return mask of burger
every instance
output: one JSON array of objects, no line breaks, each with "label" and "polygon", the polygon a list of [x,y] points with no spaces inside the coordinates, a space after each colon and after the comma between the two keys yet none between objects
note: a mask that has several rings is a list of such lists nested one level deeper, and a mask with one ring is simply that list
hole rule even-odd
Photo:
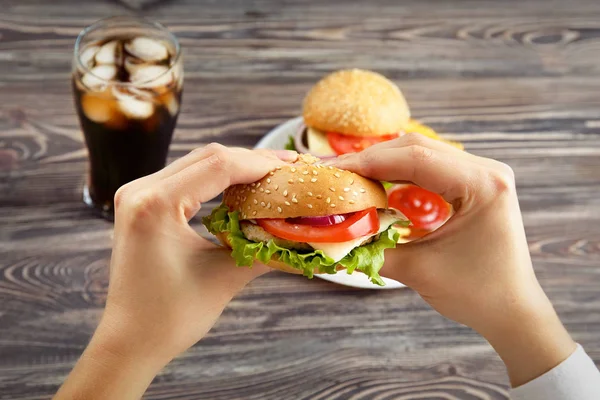
[{"label": "burger", "polygon": [[359,151],[378,143],[396,138],[405,133],[419,133],[435,139],[445,141],[462,148],[461,144],[447,141],[438,136],[434,130],[412,119],[407,102],[399,88],[391,81],[382,75],[371,71],[353,69],[334,72],[321,79],[307,94],[303,103],[303,124],[295,135],[291,137],[287,148],[321,157],[330,157]]},{"label": "burger", "polygon": [[356,271],[366,274],[373,283],[384,286],[379,272],[384,262],[384,249],[395,247],[399,236],[393,225],[408,226],[410,221],[398,210],[388,209],[386,192],[380,183],[351,172],[323,165],[318,158],[302,154],[295,163],[278,167],[256,182],[231,186],[224,192],[222,204],[203,220],[204,225],[225,246],[231,248],[231,255],[238,266],[251,266],[257,260],[275,269],[298,274],[311,278],[316,274],[332,274],[343,268],[350,274]]}]

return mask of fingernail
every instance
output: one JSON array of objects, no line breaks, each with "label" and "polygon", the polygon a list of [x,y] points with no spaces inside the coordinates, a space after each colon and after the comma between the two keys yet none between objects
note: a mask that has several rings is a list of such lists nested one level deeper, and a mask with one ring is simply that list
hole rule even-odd
[{"label": "fingernail", "polygon": [[326,165],[330,166],[342,164],[345,160],[351,156],[351,154],[344,154],[337,157],[328,159],[323,162],[324,165]]},{"label": "fingernail", "polygon": [[337,157],[333,158],[327,159],[322,163],[327,166],[331,166],[339,164],[342,159]]},{"label": "fingernail", "polygon": [[283,161],[287,162],[291,162],[296,161],[298,157],[298,153],[296,151],[288,150],[275,150],[274,152],[277,157]]}]

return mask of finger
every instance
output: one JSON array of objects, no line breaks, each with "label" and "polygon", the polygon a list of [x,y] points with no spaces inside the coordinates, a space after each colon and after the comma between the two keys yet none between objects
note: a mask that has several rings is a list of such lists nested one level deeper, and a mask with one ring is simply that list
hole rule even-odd
[{"label": "finger", "polygon": [[202,147],[197,148],[193,150],[189,153],[184,156],[177,159],[171,163],[155,174],[158,178],[163,179],[173,175],[189,166],[210,156],[211,152],[211,146],[213,146],[213,143]]},{"label": "finger", "polygon": [[[460,149],[441,141],[433,139],[417,133],[410,133],[393,140],[382,142],[370,147],[363,151],[371,151],[376,152],[384,149],[404,147],[416,145],[417,146],[422,146],[459,157],[463,157],[483,166],[492,167],[496,167],[499,163],[494,160],[477,156]],[[337,160],[356,157],[361,153],[350,153],[341,156],[336,159],[326,162],[326,164],[333,165],[337,165]]]},{"label": "finger", "polygon": [[[154,175],[159,178],[163,179],[173,175],[198,162],[214,154],[215,148],[220,149],[223,145],[216,143],[211,143],[207,145],[195,149],[186,155],[176,160]],[[228,149],[233,152],[238,153],[240,157],[243,157],[246,152],[250,152],[251,150],[238,147],[229,147]]]},{"label": "finger", "polygon": [[229,186],[242,183],[251,183],[261,178],[278,166],[284,164],[280,159],[265,156],[257,152],[247,150],[242,153],[244,157],[240,157],[240,152],[221,146],[212,146],[213,154],[189,166],[176,174],[164,179],[165,196],[169,198],[174,205],[183,209],[185,217],[189,218],[198,210],[199,204],[209,201],[221,193]]},{"label": "finger", "polygon": [[341,159],[335,164],[338,168],[350,170],[364,176],[383,181],[393,182],[404,181],[411,182],[430,191],[440,194],[448,202],[452,204],[455,208],[469,200],[477,185],[481,182],[482,168],[467,159],[448,152],[444,152],[419,145],[412,145],[407,147],[386,148],[375,151],[363,151],[355,156]]},{"label": "finger", "polygon": [[296,151],[288,150],[283,150],[261,149],[254,150],[254,151],[267,157],[276,158],[282,161],[292,163],[298,159],[298,154]]},{"label": "finger", "polygon": [[414,289],[418,289],[418,282],[424,277],[421,265],[424,265],[423,257],[427,257],[428,251],[423,248],[429,244],[410,243],[399,245],[394,249],[385,250],[385,264],[379,272],[381,276],[395,280],[404,284]]},{"label": "finger", "polygon": [[222,146],[214,143],[209,144],[209,145],[195,149],[186,155],[176,160],[162,169],[152,174],[143,177],[122,186],[116,194],[115,197],[115,204],[120,203],[117,199],[123,199],[125,192],[139,192],[146,188],[158,185],[160,181],[173,175],[189,166],[206,158],[212,155],[211,148],[215,146]]},{"label": "finger", "polygon": [[[406,135],[399,138],[398,142],[400,146],[420,145],[446,153],[467,159],[482,166],[494,169],[506,169],[507,166],[495,160],[475,155],[460,149],[447,143],[427,137],[417,133],[410,134]],[[388,142],[384,142],[381,144],[385,144]]]},{"label": "finger", "polygon": [[375,151],[387,148],[391,148],[404,147],[414,145],[418,145],[423,146],[440,151],[441,152],[453,154],[468,155],[468,153],[444,142],[427,137],[418,133],[408,133],[389,141],[385,141],[368,148],[365,152],[371,150]]},{"label": "finger", "polygon": [[[181,171],[191,165],[212,155],[215,147],[221,146],[220,144],[212,143],[210,145],[195,149],[187,155],[176,160],[172,163],[156,174],[157,178],[162,179],[175,174]],[[279,159],[286,162],[292,162],[296,160],[298,156],[297,151],[281,150],[259,149],[261,150],[254,150],[267,157],[275,159]],[[244,157],[244,155],[252,150],[236,147],[228,148],[233,152],[238,153],[240,157]]]}]

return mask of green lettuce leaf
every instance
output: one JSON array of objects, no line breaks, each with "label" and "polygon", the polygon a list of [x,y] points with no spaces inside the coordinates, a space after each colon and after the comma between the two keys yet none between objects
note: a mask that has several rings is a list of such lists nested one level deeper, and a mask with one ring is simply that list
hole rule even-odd
[{"label": "green lettuce leaf", "polygon": [[281,261],[292,267],[302,271],[303,275],[309,278],[313,277],[316,269],[321,273],[335,274],[337,264],[344,266],[349,274],[355,271],[360,271],[366,274],[374,284],[381,286],[385,285],[379,274],[384,262],[384,249],[395,247],[399,236],[398,232],[391,227],[380,234],[378,238],[370,243],[353,249],[348,255],[338,262],[327,256],[321,250],[307,251],[300,251],[284,248],[275,244],[273,240],[266,242],[255,242],[247,240],[240,229],[238,211],[231,212],[222,204],[212,211],[211,215],[203,218],[203,223],[212,234],[227,232],[232,249],[232,256],[238,266],[246,266],[251,267],[255,259],[267,264],[275,255]]},{"label": "green lettuce leaf", "polygon": [[394,185],[394,184],[389,182],[381,181],[382,184],[385,190],[387,190],[391,189]]},{"label": "green lettuce leaf", "polygon": [[288,141],[284,147],[285,150],[288,150],[297,151],[294,141],[294,136],[289,135]]}]

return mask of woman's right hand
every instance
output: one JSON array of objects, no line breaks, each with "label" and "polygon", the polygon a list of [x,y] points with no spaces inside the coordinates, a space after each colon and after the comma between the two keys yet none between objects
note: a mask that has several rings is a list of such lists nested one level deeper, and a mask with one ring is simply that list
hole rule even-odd
[{"label": "woman's right hand", "polygon": [[454,207],[454,214],[446,224],[436,231],[420,239],[386,252],[386,264],[381,274],[404,283],[415,290],[442,315],[473,328],[488,340],[504,360],[513,386],[518,386],[542,374],[560,363],[574,351],[575,345],[558,318],[551,304],[538,283],[533,270],[518,202],[513,173],[510,167],[495,160],[479,157],[417,134],[407,134],[395,140],[378,144],[360,153],[343,156],[333,162],[336,167],[353,171],[370,178],[391,182],[410,182],[443,196]]}]

